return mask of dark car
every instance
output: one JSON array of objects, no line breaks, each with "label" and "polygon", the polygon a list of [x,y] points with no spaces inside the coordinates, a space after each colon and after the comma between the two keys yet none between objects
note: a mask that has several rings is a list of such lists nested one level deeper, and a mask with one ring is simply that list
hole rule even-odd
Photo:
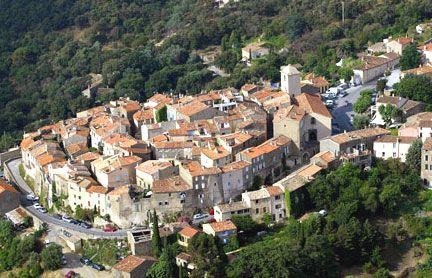
[{"label": "dark car", "polygon": [[99,271],[101,271],[105,270],[105,267],[104,266],[99,264],[94,263],[90,266],[93,268]]},{"label": "dark car", "polygon": [[83,228],[88,229],[92,228],[90,227],[92,226],[85,222],[79,222],[79,224],[78,225]]},{"label": "dark car", "polygon": [[72,219],[70,223],[76,225],[80,224],[79,223],[79,221]]},{"label": "dark car", "polygon": [[56,219],[61,220],[62,218],[63,217],[59,214],[53,214],[52,217]]},{"label": "dark car", "polygon": [[117,228],[116,227],[109,224],[106,224],[103,229],[104,232],[113,232],[117,231]]},{"label": "dark car", "polygon": [[81,263],[85,265],[90,265],[92,264],[91,260],[85,257],[81,257],[80,260]]}]

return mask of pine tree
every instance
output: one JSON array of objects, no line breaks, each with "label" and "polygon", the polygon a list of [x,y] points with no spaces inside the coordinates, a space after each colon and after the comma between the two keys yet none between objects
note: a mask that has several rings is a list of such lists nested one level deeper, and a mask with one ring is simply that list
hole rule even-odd
[{"label": "pine tree", "polygon": [[154,210],[152,218],[152,231],[153,229],[151,246],[152,248],[152,252],[155,257],[159,257],[162,251],[162,243],[161,238],[159,233],[158,222],[158,218],[155,210]]}]

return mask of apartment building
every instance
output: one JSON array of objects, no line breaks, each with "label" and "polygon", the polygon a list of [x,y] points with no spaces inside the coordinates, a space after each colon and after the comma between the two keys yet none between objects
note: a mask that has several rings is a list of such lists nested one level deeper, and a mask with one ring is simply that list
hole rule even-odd
[{"label": "apartment building", "polygon": [[401,160],[401,162],[405,162],[406,157],[408,150],[411,145],[417,138],[413,137],[409,137],[397,136],[386,135],[374,141],[373,146],[374,156],[378,158],[386,159],[391,158],[397,158]]},{"label": "apartment building", "polygon": [[170,177],[178,175],[178,166],[174,166],[171,162],[167,161],[157,160],[149,160],[139,164],[136,168],[136,172],[137,186],[138,186],[144,189],[151,189],[155,181],[158,180],[166,179]]},{"label": "apartment building", "polygon": [[136,177],[135,168],[138,164],[142,162],[142,159],[136,156],[123,156],[116,155],[112,156],[103,156],[91,162],[91,169],[100,184],[105,187],[118,187],[131,184],[136,184]]}]

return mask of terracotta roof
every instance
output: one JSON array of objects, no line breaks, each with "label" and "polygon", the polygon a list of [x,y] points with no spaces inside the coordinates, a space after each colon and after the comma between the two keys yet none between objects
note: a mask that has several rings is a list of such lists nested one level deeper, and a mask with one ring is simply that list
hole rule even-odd
[{"label": "terracotta roof", "polygon": [[403,45],[413,43],[414,41],[414,39],[413,38],[403,37],[402,38],[398,38],[397,41],[399,43]]},{"label": "terracotta roof", "polygon": [[129,256],[125,258],[112,267],[113,268],[123,272],[130,273],[140,266],[146,261],[158,262],[157,261],[157,259],[147,256],[141,258],[133,255],[129,255]]},{"label": "terracotta roof", "polygon": [[252,164],[246,161],[236,161],[221,167],[222,172],[226,173],[229,172],[237,170],[242,169],[251,165]]},{"label": "terracotta roof", "polygon": [[[406,74],[423,75],[432,75],[432,66],[428,65],[424,65],[417,68],[410,69],[408,70],[402,71],[402,73],[408,75]],[[432,48],[431,46],[431,50],[432,52]]]},{"label": "terracotta roof", "polygon": [[28,137],[28,138],[23,139],[20,144],[20,147],[23,149],[27,149],[31,144],[35,142],[32,137]]},{"label": "terracotta roof", "polygon": [[205,148],[201,148],[201,153],[207,157],[212,160],[216,160],[219,159],[224,158],[231,155],[231,153],[224,148],[220,146],[217,146],[217,147],[213,149]]},{"label": "terracotta roof", "polygon": [[310,73],[306,75],[304,79],[306,79],[303,81],[307,81],[314,86],[319,87],[325,87],[329,86],[329,82],[322,76],[315,76],[314,73]]},{"label": "terracotta roof", "polygon": [[236,211],[245,209],[249,209],[246,204],[242,201],[237,201],[239,202],[232,202],[215,206],[216,207],[218,207],[222,213],[227,212]]},{"label": "terracotta roof", "polygon": [[386,143],[394,143],[398,142],[402,144],[412,144],[417,138],[415,137],[399,136],[386,135],[382,137],[375,140],[375,142]]},{"label": "terracotta roof", "polygon": [[0,194],[6,191],[12,192],[14,193],[18,193],[18,191],[12,186],[8,184],[2,179],[0,179]]},{"label": "terracotta roof", "polygon": [[429,43],[418,46],[417,49],[423,51],[432,51],[432,42],[429,42]]},{"label": "terracotta roof", "polygon": [[89,149],[85,143],[78,143],[76,144],[72,144],[67,146],[66,149],[68,153],[72,155],[73,154],[78,153],[80,151],[85,151]]},{"label": "terracotta roof", "polygon": [[313,158],[318,157],[322,159],[326,162],[329,163],[335,160],[336,159],[333,153],[329,151],[322,151],[324,152],[320,152],[313,156]]},{"label": "terracotta roof", "polygon": [[184,252],[179,253],[176,257],[177,258],[184,261],[189,262],[192,260],[192,256]]},{"label": "terracotta roof", "polygon": [[153,110],[149,109],[146,109],[138,111],[133,115],[133,119],[140,122],[141,121],[150,120],[154,118]]},{"label": "terracotta roof", "polygon": [[311,179],[318,173],[323,169],[317,165],[311,164],[308,165],[302,168],[297,171],[297,174],[302,177],[307,179]]},{"label": "terracotta roof", "polygon": [[110,196],[119,196],[124,195],[129,193],[129,187],[126,185],[122,186],[116,188],[107,194]]},{"label": "terracotta roof", "polygon": [[264,49],[269,49],[263,46],[266,44],[263,42],[253,42],[255,43],[251,43],[246,46],[242,48],[242,51],[248,51],[246,52],[252,51],[256,51]]},{"label": "terracotta roof", "polygon": [[270,153],[282,147],[287,146],[292,142],[292,140],[284,135],[280,135],[280,136],[273,138],[270,139],[258,146],[247,149],[242,151],[241,153],[251,159],[261,156],[261,155]]},{"label": "terracotta roof", "polygon": [[300,121],[306,116],[306,111],[294,105],[290,105],[290,106],[285,108],[281,108],[275,112],[274,116],[274,120],[275,122],[284,121],[288,118],[299,122]]},{"label": "terracotta roof", "polygon": [[248,92],[250,91],[258,88],[258,86],[254,84],[246,84],[242,86],[241,89],[242,91],[246,91]]},{"label": "terracotta roof", "polygon": [[277,196],[285,193],[283,191],[279,186],[270,186],[265,188],[271,197],[272,196]]},{"label": "terracotta roof", "polygon": [[422,149],[428,151],[432,150],[432,137],[428,137],[423,144],[423,145]]},{"label": "terracotta roof", "polygon": [[141,107],[139,103],[140,102],[133,101],[131,101],[127,103],[123,105],[122,104],[122,108],[128,112],[136,111],[141,109]]},{"label": "terracotta roof", "polygon": [[99,185],[92,185],[85,190],[90,193],[107,194],[109,191],[109,189],[103,186]]},{"label": "terracotta roof", "polygon": [[130,147],[134,145],[138,144],[138,141],[130,135],[121,133],[113,133],[115,134],[111,134],[103,138],[104,143],[116,146],[124,147]]},{"label": "terracotta roof", "polygon": [[177,141],[165,141],[161,142],[153,142],[152,144],[155,148],[160,149],[178,149],[191,148],[195,146],[193,142]]},{"label": "terracotta roof", "polygon": [[186,104],[188,105],[181,106],[177,108],[177,112],[182,114],[186,116],[191,116],[207,109],[210,108],[210,107],[201,102],[197,101],[193,101],[193,102]]},{"label": "terracotta roof", "polygon": [[179,234],[187,238],[191,238],[200,232],[196,229],[190,226],[188,226],[184,228],[180,231],[179,230]]},{"label": "terracotta roof", "polygon": [[157,180],[153,183],[152,192],[155,193],[172,193],[185,191],[191,188],[189,186],[180,176],[176,176],[171,178],[161,180]]},{"label": "terracotta roof", "polygon": [[92,161],[97,159],[100,158],[101,155],[99,153],[93,152],[87,152],[75,158],[78,160],[87,161]]},{"label": "terracotta roof", "polygon": [[295,97],[295,99],[297,102],[299,107],[310,113],[313,112],[324,116],[329,118],[333,118],[331,114],[327,108],[323,103],[320,96],[316,94],[303,93]]},{"label": "terracotta roof", "polygon": [[189,174],[193,177],[197,176],[214,175],[221,173],[221,170],[217,167],[204,168],[198,161],[186,161],[181,164],[181,165],[185,170],[189,172]]},{"label": "terracotta roof", "polygon": [[368,55],[362,57],[362,65],[353,69],[357,70],[367,70],[384,65],[390,61],[398,58],[398,55],[394,53],[386,53],[386,54],[379,56]]},{"label": "terracotta roof", "polygon": [[328,137],[325,139],[329,139],[339,144],[342,144],[353,140],[357,140],[374,136],[378,136],[383,135],[390,134],[390,131],[387,130],[382,128],[367,128],[365,129],[357,130],[336,135]]},{"label": "terracotta roof", "polygon": [[172,164],[171,163],[167,161],[153,160],[149,160],[139,164],[136,168],[136,170],[139,171],[152,175],[158,171],[164,169],[171,167],[172,167]]},{"label": "terracotta roof", "polygon": [[227,221],[215,222],[207,224],[208,225],[212,228],[213,231],[217,233],[226,231],[237,230],[237,228],[234,223],[230,220],[225,220]]}]

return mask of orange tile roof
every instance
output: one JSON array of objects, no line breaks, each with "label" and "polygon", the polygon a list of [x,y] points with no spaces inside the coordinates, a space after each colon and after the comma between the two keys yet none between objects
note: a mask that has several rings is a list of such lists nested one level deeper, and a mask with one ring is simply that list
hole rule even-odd
[{"label": "orange tile roof", "polygon": [[32,137],[28,137],[28,138],[23,139],[20,144],[20,147],[23,149],[27,149],[31,144],[35,142]]},{"label": "orange tile roof", "polygon": [[432,137],[428,137],[423,144],[422,149],[427,151],[431,151],[432,149]]},{"label": "orange tile roof", "polygon": [[236,161],[221,167],[222,172],[226,173],[229,172],[245,168],[251,165],[252,164],[246,161]]},{"label": "orange tile roof", "polygon": [[254,84],[246,84],[242,86],[241,89],[241,90],[246,91],[248,92],[257,88],[258,88],[258,86]]},{"label": "orange tile roof", "polygon": [[107,194],[110,196],[119,196],[124,195],[129,193],[129,187],[127,185],[123,185],[123,186],[118,187],[113,190]]},{"label": "orange tile roof", "polygon": [[384,135],[384,136],[375,140],[375,142],[388,143],[394,143],[398,142],[402,144],[411,144],[418,138],[414,137],[400,136]]},{"label": "orange tile roof", "polygon": [[176,176],[171,178],[160,180],[156,180],[153,185],[152,190],[153,193],[172,193],[185,191],[191,188],[189,186],[182,178],[178,177],[180,176]]},{"label": "orange tile roof", "polygon": [[154,119],[153,109],[145,109],[143,110],[138,111],[133,115],[133,119],[140,122],[141,121],[149,120]]},{"label": "orange tile roof", "polygon": [[265,188],[271,197],[272,196],[277,196],[285,193],[283,191],[279,186],[270,186]]},{"label": "orange tile roof", "polygon": [[179,230],[179,234],[187,238],[191,238],[200,232],[196,229],[190,226],[188,226],[184,228],[180,231]]},{"label": "orange tile roof", "polygon": [[424,44],[417,47],[418,50],[425,51],[432,51],[432,42],[429,42],[431,43]]},{"label": "orange tile roof", "polygon": [[352,140],[356,140],[369,137],[382,135],[389,134],[391,132],[387,130],[382,128],[367,128],[365,129],[357,130],[336,135],[328,137],[327,138],[339,144],[342,144],[348,142]]},{"label": "orange tile roof", "polygon": [[318,157],[322,159],[326,162],[329,163],[335,160],[336,159],[333,153],[329,151],[322,151],[324,152],[320,152],[315,155],[314,156],[314,157]]},{"label": "orange tile roof", "polygon": [[186,170],[187,170],[192,177],[198,176],[215,175],[221,173],[221,170],[217,167],[204,168],[198,161],[185,161],[180,165]]},{"label": "orange tile roof", "polygon": [[98,159],[101,155],[99,153],[91,152],[87,152],[75,158],[78,160],[89,161],[90,161]]},{"label": "orange tile roof", "polygon": [[193,102],[186,104],[188,105],[181,106],[177,108],[177,112],[182,114],[186,116],[191,116],[196,114],[209,108],[211,108],[210,107],[201,102],[197,101],[193,101]]},{"label": "orange tile roof", "polygon": [[90,193],[107,194],[109,191],[109,189],[103,186],[99,185],[92,185],[85,190]]},{"label": "orange tile roof", "polygon": [[140,102],[133,101],[131,101],[127,103],[123,105],[122,104],[122,108],[128,112],[136,111],[141,109],[141,107],[139,103]]},{"label": "orange tile roof", "polygon": [[139,164],[136,168],[136,170],[139,171],[150,174],[151,175],[157,172],[157,171],[165,169],[173,166],[170,162],[166,161],[153,160],[149,160]]},{"label": "orange tile roof", "polygon": [[0,194],[6,191],[16,193],[18,193],[18,191],[12,186],[8,184],[2,179],[0,179]]},{"label": "orange tile roof", "polygon": [[177,141],[166,141],[164,142],[154,142],[152,143],[155,148],[160,149],[172,149],[187,148],[191,148],[195,146],[193,142]]},{"label": "orange tile roof", "polygon": [[112,267],[115,269],[123,272],[130,273],[132,272],[137,268],[139,267],[146,261],[158,262],[156,258],[146,256],[145,258],[141,258],[133,255],[129,255],[129,256],[125,258]]},{"label": "orange tile roof", "polygon": [[217,233],[226,231],[237,230],[237,228],[234,223],[230,220],[225,220],[227,221],[216,222],[207,224],[213,229],[213,231]]},{"label": "orange tile roof", "polygon": [[209,158],[209,159],[214,160],[220,159],[231,155],[231,153],[224,148],[220,146],[217,147],[213,149],[205,148],[201,148],[201,150],[202,154]]},{"label": "orange tile roof", "polygon": [[414,39],[413,38],[403,37],[402,38],[398,38],[397,41],[399,43],[403,45],[413,43],[414,41]]},{"label": "orange tile roof", "polygon": [[[410,69],[408,70],[402,71],[403,74],[407,74],[422,75],[431,75],[432,73],[432,66],[428,65],[424,65],[426,66],[421,66],[417,68]],[[431,52],[432,50],[432,43],[431,45]]]},{"label": "orange tile roof", "polygon": [[280,135],[280,136],[273,138],[270,139],[258,146],[247,149],[242,151],[241,154],[243,154],[251,159],[261,156],[261,155],[270,153],[284,146],[288,146],[292,141],[291,139],[283,135]]},{"label": "orange tile roof", "polygon": [[327,108],[323,103],[320,96],[316,94],[303,93],[295,97],[295,99],[297,102],[299,107],[310,113],[313,112],[322,115],[326,117],[332,118],[331,114]]},{"label": "orange tile roof", "polygon": [[296,173],[300,176],[307,179],[311,179],[312,178],[323,169],[317,165],[311,164],[308,165],[300,169],[298,169],[300,170]]}]

